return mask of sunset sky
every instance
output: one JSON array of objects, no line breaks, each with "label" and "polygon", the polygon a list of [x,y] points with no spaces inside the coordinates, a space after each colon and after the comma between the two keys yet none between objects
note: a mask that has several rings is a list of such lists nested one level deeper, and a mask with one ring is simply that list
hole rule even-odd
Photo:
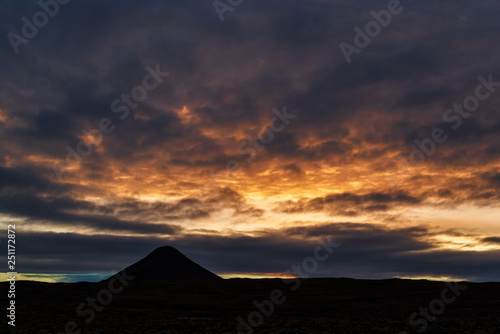
[{"label": "sunset sky", "polygon": [[[500,43],[500,3],[491,0],[402,1],[400,13],[348,61],[339,45],[343,42],[355,46],[355,28],[374,20],[371,11],[387,10],[387,1],[323,0],[246,0],[225,13],[222,23],[211,1],[70,1],[16,51],[8,37],[10,31],[22,37],[23,16],[32,22],[34,14],[41,9],[36,1],[0,1],[0,139],[0,247],[6,247],[6,225],[16,223],[17,270],[27,278],[52,281],[98,280],[139,260],[158,246],[171,245],[209,270],[226,277],[277,277],[312,254],[320,239],[330,237],[342,246],[311,275],[316,277],[465,279],[475,281],[500,281]],[[455,107],[468,102],[470,111]],[[427,143],[422,150],[416,143]]]}]

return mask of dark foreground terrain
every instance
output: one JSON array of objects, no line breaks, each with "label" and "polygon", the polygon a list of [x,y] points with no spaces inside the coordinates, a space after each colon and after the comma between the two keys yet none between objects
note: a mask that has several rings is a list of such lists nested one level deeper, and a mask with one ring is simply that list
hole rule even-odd
[{"label": "dark foreground terrain", "polygon": [[[373,281],[346,279],[316,279],[300,280],[300,286],[294,291],[290,290],[297,282],[267,279],[263,280],[234,279],[230,280],[193,282],[146,281],[132,281],[121,291],[112,294],[99,291],[109,289],[108,282],[93,283],[55,284],[22,281],[16,283],[16,328],[6,326],[7,283],[0,283],[3,319],[1,333],[163,333],[238,333],[238,325],[241,333],[358,333],[416,333],[427,325],[424,333],[500,333],[500,283],[460,283],[460,287],[467,286],[456,297],[451,290],[445,291],[444,297],[448,303],[440,302],[445,283],[426,281],[394,280]],[[111,295],[112,301],[104,307],[96,300],[95,317],[86,325],[92,314],[86,298],[95,298],[99,295],[102,302]],[[436,314],[414,315],[412,327],[409,321],[410,316],[421,308],[429,308],[431,303]],[[276,289],[272,295],[279,305],[266,302],[261,313],[253,303],[271,299],[271,292]],[[250,316],[251,325],[239,325],[238,316],[248,324]],[[87,312],[83,315],[77,315],[77,307],[83,303],[80,313]],[[445,310],[439,310],[439,305],[444,305]]]}]

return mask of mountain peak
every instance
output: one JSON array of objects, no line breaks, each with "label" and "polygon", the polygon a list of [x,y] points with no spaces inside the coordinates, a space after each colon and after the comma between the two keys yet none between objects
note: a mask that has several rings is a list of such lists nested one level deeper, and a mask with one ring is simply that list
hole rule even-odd
[{"label": "mountain peak", "polygon": [[174,247],[170,246],[163,246],[157,248],[141,260],[124,269],[125,273],[129,275],[135,276],[135,280],[194,280],[223,279],[202,267],[188,258]]},{"label": "mountain peak", "polygon": [[170,254],[174,255],[175,254],[180,254],[184,256],[183,254],[174,247],[170,246],[162,246],[153,250],[148,256],[153,255],[159,255],[163,254],[167,255]]}]

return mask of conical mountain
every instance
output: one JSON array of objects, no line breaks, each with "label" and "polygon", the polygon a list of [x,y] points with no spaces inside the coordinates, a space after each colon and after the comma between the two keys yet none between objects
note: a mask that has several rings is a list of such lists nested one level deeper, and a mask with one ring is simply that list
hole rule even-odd
[{"label": "conical mountain", "polygon": [[175,248],[170,246],[164,246],[156,249],[144,258],[124,269],[124,272],[128,275],[135,276],[134,281],[142,280],[207,280],[212,279],[217,280],[221,280],[222,278],[207,270],[189,259]]}]

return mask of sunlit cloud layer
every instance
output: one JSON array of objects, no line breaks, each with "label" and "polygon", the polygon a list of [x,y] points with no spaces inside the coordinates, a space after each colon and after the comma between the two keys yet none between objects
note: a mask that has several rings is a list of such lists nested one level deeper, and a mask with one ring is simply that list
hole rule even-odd
[{"label": "sunlit cloud layer", "polygon": [[[497,58],[500,5],[492,1],[423,1],[404,3],[405,9],[348,64],[338,44],[353,41],[355,26],[363,26],[382,5],[359,1],[260,1],[244,2],[221,23],[210,1],[70,2],[16,54],[7,38],[2,39],[0,51],[0,226],[15,223],[19,245],[19,271],[60,280],[72,273],[87,274],[111,272],[135,262],[158,246],[172,245],[209,269],[224,276],[276,276],[311,253],[320,238],[330,237],[343,245],[314,275],[374,278],[399,277],[463,278],[473,280],[498,280],[500,241],[500,113],[500,66]],[[37,3],[9,1],[0,3],[0,28],[4,36],[13,31],[20,34],[21,18],[39,10]],[[482,93],[490,93],[475,112],[454,112],[453,107],[475,93],[480,83]],[[156,82],[143,101],[126,103],[123,97]],[[429,144],[435,129],[442,129],[447,141]],[[160,78],[150,73],[156,69],[170,73]],[[113,127],[109,134],[94,130]]]}]

